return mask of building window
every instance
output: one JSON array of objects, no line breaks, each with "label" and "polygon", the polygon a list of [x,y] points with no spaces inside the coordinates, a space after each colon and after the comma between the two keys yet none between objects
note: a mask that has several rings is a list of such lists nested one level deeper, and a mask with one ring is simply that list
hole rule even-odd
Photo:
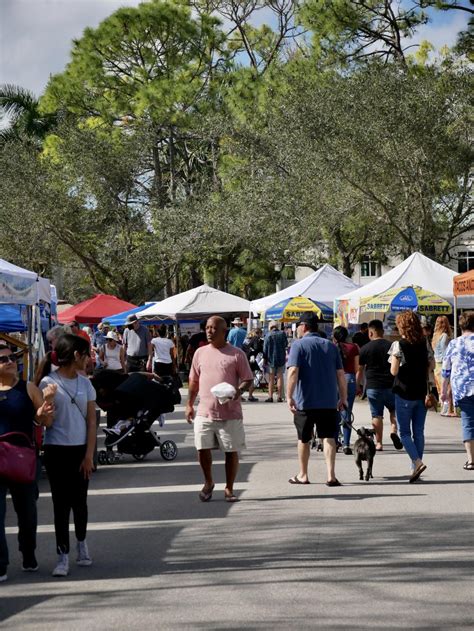
[{"label": "building window", "polygon": [[373,259],[369,255],[361,261],[361,277],[373,277],[377,276],[377,261]]},{"label": "building window", "polygon": [[472,250],[470,251],[464,251],[458,252],[458,272],[463,273],[474,269],[474,251]]}]

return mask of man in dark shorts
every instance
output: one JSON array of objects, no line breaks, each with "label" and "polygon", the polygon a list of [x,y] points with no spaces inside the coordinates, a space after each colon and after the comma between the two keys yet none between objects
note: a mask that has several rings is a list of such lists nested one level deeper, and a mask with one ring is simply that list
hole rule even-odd
[{"label": "man in dark shorts", "polygon": [[327,486],[341,486],[335,475],[336,442],[334,438],[337,434],[339,419],[338,411],[347,405],[347,386],[339,350],[334,344],[318,335],[318,317],[313,313],[304,313],[297,324],[297,332],[299,339],[292,343],[288,360],[287,401],[290,410],[293,414],[298,436],[298,456],[300,469],[298,474],[289,479],[289,484],[309,484],[308,475],[308,466],[313,429],[315,424],[318,437],[323,440],[324,452],[327,468]]},{"label": "man in dark shorts", "polygon": [[372,417],[372,424],[376,434],[376,449],[380,452],[382,448],[384,407],[388,410],[390,416],[391,430],[390,437],[396,449],[401,450],[403,446],[398,435],[395,414],[395,397],[392,391],[394,378],[391,373],[388,353],[392,344],[384,338],[384,330],[382,321],[375,319],[370,322],[368,326],[370,342],[364,345],[360,352],[359,359],[359,369],[357,375],[357,384],[361,387],[365,377],[367,395]]}]

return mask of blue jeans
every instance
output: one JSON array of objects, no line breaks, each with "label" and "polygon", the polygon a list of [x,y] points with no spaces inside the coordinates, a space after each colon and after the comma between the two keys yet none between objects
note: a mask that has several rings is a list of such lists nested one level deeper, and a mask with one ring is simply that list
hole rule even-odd
[{"label": "blue jeans", "polygon": [[410,458],[413,462],[418,459],[422,459],[424,451],[424,429],[427,410],[424,404],[424,400],[407,400],[395,394],[395,406],[398,428],[401,441]]},{"label": "blue jeans", "polygon": [[[348,397],[348,411],[342,411],[340,414],[342,423],[345,420],[351,422],[351,416],[357,390],[356,385],[356,379],[355,374],[349,373],[345,373],[346,380],[347,384]],[[351,428],[343,425],[343,436],[344,446],[350,446],[351,432]]]},{"label": "blue jeans", "polygon": [[474,395],[462,398],[458,401],[458,405],[461,411],[461,421],[463,438],[463,442],[471,441],[474,440]]}]

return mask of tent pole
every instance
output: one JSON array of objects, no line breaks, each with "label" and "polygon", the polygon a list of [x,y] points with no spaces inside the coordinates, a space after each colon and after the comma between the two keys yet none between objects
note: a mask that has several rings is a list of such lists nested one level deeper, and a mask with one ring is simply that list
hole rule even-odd
[{"label": "tent pole", "polygon": [[179,373],[180,365],[180,346],[179,329],[179,325],[178,320],[176,320],[174,326],[175,335],[176,341],[176,365],[177,373]]},{"label": "tent pole", "polygon": [[454,338],[457,338],[458,334],[458,326],[457,307],[457,296],[455,293],[454,298]]}]

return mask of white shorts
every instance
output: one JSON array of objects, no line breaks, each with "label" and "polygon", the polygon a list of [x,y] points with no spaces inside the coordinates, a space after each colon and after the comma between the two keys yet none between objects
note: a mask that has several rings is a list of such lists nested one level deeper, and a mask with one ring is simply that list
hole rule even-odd
[{"label": "white shorts", "polygon": [[197,450],[212,449],[219,449],[225,452],[238,452],[245,449],[245,433],[242,419],[235,419],[222,421],[216,420],[201,416],[197,416],[194,420],[194,426],[195,446]]}]

